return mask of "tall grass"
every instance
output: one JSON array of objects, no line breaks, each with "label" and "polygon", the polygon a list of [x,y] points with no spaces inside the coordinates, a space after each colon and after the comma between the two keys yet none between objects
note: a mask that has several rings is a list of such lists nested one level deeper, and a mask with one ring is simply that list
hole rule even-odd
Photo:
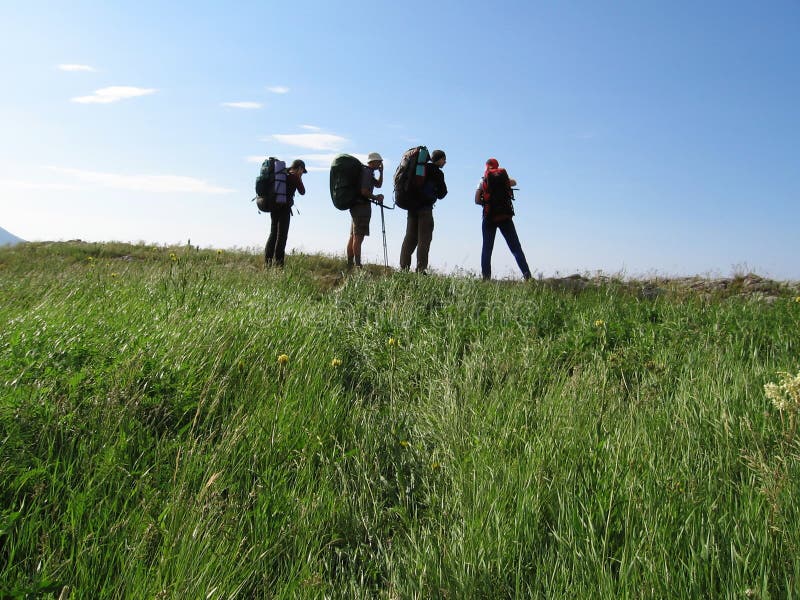
[{"label": "tall grass", "polygon": [[787,295],[770,304],[737,297],[638,297],[633,286],[613,281],[577,294],[543,285],[369,271],[343,275],[341,260],[292,255],[285,270],[264,270],[255,254],[177,248],[75,244],[25,245],[0,250],[0,597],[102,598],[546,598],[797,597],[800,534],[798,448],[762,388],[798,365],[800,304]]}]

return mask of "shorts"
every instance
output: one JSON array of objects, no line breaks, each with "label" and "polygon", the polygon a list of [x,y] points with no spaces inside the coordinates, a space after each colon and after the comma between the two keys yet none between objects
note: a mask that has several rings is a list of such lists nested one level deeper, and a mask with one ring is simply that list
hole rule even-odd
[{"label": "shorts", "polygon": [[371,215],[352,216],[351,235],[360,236],[370,236],[369,224],[371,219]]}]

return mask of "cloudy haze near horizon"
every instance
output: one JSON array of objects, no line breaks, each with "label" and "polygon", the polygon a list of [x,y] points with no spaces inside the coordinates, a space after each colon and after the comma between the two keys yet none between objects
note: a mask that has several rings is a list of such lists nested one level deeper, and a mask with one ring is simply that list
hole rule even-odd
[{"label": "cloudy haze near horizon", "polygon": [[[499,3],[445,1],[425,6],[424,18],[398,17],[397,4],[311,1],[292,7],[260,2],[204,3],[5,3],[0,9],[0,44],[5,86],[0,103],[0,226],[24,239],[191,243],[206,247],[262,248],[269,224],[250,201],[260,161],[268,155],[307,161],[306,189],[290,228],[288,249],[343,255],[350,217],[331,206],[327,170],[335,154],[380,152],[386,160],[384,194],[391,197],[391,176],[403,151],[417,143],[446,150],[449,195],[437,204],[430,264],[438,271],[479,271],[481,214],[471,198],[486,159],[494,155],[519,182],[515,221],[531,268],[545,275],[600,271],[630,275],[728,274],[744,268],[778,279],[800,279],[798,140],[800,136],[800,3],[783,0],[762,4],[719,2]],[[396,266],[405,227],[405,211],[384,213],[390,260]],[[369,262],[382,262],[381,214],[375,210],[364,253]],[[499,277],[518,274],[503,239],[497,238],[493,270]]]}]

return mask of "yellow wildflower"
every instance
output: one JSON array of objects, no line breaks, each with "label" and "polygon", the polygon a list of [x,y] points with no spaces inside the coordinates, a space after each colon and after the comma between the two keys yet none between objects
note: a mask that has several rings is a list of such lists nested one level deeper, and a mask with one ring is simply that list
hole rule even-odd
[{"label": "yellow wildflower", "polygon": [[397,344],[397,340],[395,339],[396,338],[390,337],[388,341],[388,345],[391,346],[396,346]]},{"label": "yellow wildflower", "polygon": [[331,366],[335,368],[341,366],[342,362],[339,358],[333,358],[331,362]]},{"label": "yellow wildflower", "polygon": [[170,253],[170,255],[169,256],[171,261],[176,262],[178,259],[177,255],[174,253]]},{"label": "yellow wildflower", "polygon": [[800,303],[800,296],[798,296],[795,298],[795,302]]},{"label": "yellow wildflower", "polygon": [[406,440],[401,440],[400,443],[401,447],[406,448],[407,448],[410,446],[410,442]]},{"label": "yellow wildflower", "polygon": [[602,320],[599,319],[594,322],[595,327],[603,327],[605,324],[606,323]]},{"label": "yellow wildflower", "polygon": [[277,360],[280,365],[284,365],[288,363],[289,359],[288,355],[284,354],[280,354],[282,355],[279,355]]},{"label": "yellow wildflower", "polygon": [[114,278],[118,277],[118,273],[116,272],[112,272],[111,275],[112,278]]}]

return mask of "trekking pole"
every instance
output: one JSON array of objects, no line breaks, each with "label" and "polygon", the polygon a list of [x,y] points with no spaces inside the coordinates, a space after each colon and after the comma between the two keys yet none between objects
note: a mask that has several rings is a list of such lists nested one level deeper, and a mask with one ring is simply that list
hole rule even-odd
[{"label": "trekking pole", "polygon": [[384,207],[381,203],[381,215],[382,227],[383,241],[384,257],[385,267],[389,268],[388,267],[388,252],[387,247],[385,226],[384,211]]}]

